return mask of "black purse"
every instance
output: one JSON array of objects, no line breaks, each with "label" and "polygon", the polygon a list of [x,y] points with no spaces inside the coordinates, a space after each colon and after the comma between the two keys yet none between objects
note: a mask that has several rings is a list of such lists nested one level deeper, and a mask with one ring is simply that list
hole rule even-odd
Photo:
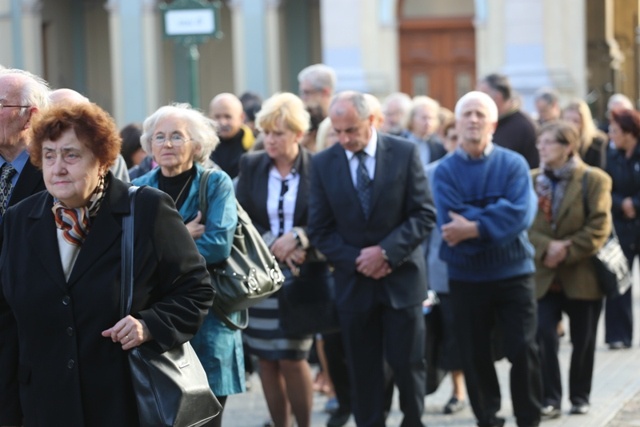
[{"label": "black purse", "polygon": [[299,276],[292,276],[286,279],[283,286],[278,295],[280,327],[286,335],[294,336],[336,332],[340,329],[334,298],[334,281],[333,276],[326,262],[308,262],[300,266]]},{"label": "black purse", "polygon": [[[275,258],[248,215],[236,200],[238,219],[230,255],[226,260],[221,263],[207,266],[216,295],[212,308],[229,329],[245,329],[248,324],[248,318],[247,309],[265,299],[280,289],[284,281],[284,277]],[[204,222],[208,208],[207,189],[209,176],[213,170],[208,168],[202,173],[199,189],[199,206]],[[229,317],[230,313],[241,311],[241,319],[239,323],[235,323]]]},{"label": "black purse", "polygon": [[[598,282],[603,293],[609,298],[613,298],[623,294],[632,286],[632,278],[627,259],[622,249],[614,227],[612,224],[612,230],[610,235],[605,243],[592,258],[595,269]],[[585,214],[587,217],[589,211],[586,191],[588,167],[583,176],[583,201]]]},{"label": "black purse", "polygon": [[[188,342],[162,353],[147,343],[129,350],[129,363],[132,382],[137,404],[140,427],[158,427],[162,426],[183,427],[194,427],[203,426],[220,413],[222,407],[210,389],[206,373],[193,348]],[[121,276],[121,318],[129,314],[132,302],[133,286],[133,230],[135,195],[138,187],[131,186],[129,191],[131,214],[123,217]]]}]

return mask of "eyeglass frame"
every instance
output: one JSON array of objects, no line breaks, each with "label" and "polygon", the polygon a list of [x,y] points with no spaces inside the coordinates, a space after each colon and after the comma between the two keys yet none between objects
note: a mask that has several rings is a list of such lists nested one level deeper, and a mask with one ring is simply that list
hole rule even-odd
[{"label": "eyeglass frame", "polygon": [[0,104],[0,111],[4,108],[27,108],[32,106],[30,105],[21,105],[3,104],[1,101]]},{"label": "eyeglass frame", "polygon": [[[173,132],[168,139],[166,135],[162,135],[162,141],[160,142],[158,138],[159,135],[155,135],[150,138],[151,144],[155,146],[160,147],[164,146],[168,141],[173,146],[182,146],[187,142],[192,140],[177,132]],[[174,138],[178,138],[175,141]]]}]

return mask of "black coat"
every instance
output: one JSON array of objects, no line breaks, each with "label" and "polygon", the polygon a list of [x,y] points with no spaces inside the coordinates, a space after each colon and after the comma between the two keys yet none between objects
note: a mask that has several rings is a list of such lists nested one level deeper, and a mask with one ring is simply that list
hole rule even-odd
[{"label": "black coat", "polygon": [[[63,273],[52,211],[53,197],[46,192],[38,193],[8,210],[4,219],[4,244],[0,261],[0,343],[0,425],[49,426],[138,426],[135,401],[130,383],[127,354],[119,344],[101,336],[102,331],[114,325],[119,319],[120,298],[121,218],[130,211],[126,184],[110,176],[107,192],[67,282]],[[213,294],[205,264],[170,198],[160,191],[145,186],[138,194],[135,218],[134,292],[132,314],[145,321],[153,338],[152,345],[167,349],[189,340],[197,330],[212,302]]]}]

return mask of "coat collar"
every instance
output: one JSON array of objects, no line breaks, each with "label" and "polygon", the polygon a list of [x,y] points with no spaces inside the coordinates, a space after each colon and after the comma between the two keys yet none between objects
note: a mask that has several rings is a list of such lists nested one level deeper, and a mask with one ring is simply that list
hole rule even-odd
[{"label": "coat collar", "polygon": [[127,189],[128,185],[116,179],[109,173],[109,185],[104,199],[75,263],[68,282],[65,281],[60,259],[55,222],[51,208],[53,204],[53,198],[48,192],[41,195],[29,213],[29,218],[35,222],[27,236],[28,244],[32,245],[36,252],[43,254],[38,259],[53,280],[63,289],[73,286],[83,275],[110,248],[119,241],[122,229],[121,224],[122,216],[130,212],[130,208]]}]

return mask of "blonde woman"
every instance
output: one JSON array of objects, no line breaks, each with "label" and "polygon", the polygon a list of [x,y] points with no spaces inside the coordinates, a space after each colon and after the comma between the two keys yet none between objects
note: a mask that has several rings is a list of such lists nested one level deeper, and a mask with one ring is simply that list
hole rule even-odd
[{"label": "blonde woman", "polygon": [[608,139],[606,134],[596,128],[591,112],[586,102],[580,99],[573,99],[562,111],[562,119],[574,124],[578,132],[579,138],[578,152],[583,161],[588,165],[598,167],[604,170],[606,163],[607,143]]}]

